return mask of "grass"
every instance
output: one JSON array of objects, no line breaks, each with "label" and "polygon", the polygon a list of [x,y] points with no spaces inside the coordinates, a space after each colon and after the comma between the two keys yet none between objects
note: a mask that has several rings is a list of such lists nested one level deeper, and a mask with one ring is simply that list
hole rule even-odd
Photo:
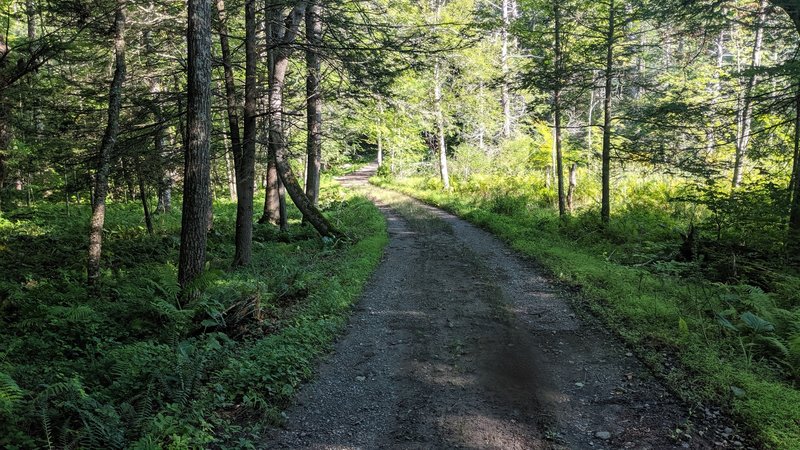
[{"label": "grass", "polygon": [[[766,342],[778,333],[758,333],[738,321],[748,317],[742,313],[754,311],[779,325],[778,313],[789,315],[785,322],[795,327],[797,323],[797,312],[769,306],[773,298],[757,289],[728,286],[706,280],[699,276],[674,276],[673,272],[686,272],[678,262],[646,265],[629,263],[640,258],[634,253],[649,242],[631,243],[639,226],[644,234],[651,225],[647,220],[613,217],[631,238],[626,242],[592,226],[576,226],[583,218],[574,218],[563,223],[551,209],[534,207],[514,196],[496,197],[480,196],[468,191],[443,191],[434,183],[421,178],[396,180],[372,179],[376,185],[398,191],[447,210],[497,235],[517,251],[533,258],[561,281],[581,287],[580,307],[589,309],[629,343],[646,362],[685,400],[694,404],[711,402],[725,406],[768,448],[800,448],[800,395],[786,367],[780,366]],[[731,318],[732,330],[720,325],[721,313]],[[780,364],[790,364],[786,356]]]},{"label": "grass", "polygon": [[148,236],[137,204],[110,204],[103,260],[102,296],[92,298],[83,285],[89,206],[73,205],[68,218],[60,205],[42,204],[16,210],[0,217],[0,323],[0,447],[12,449],[76,446],[83,448],[254,448],[265,426],[281,421],[281,413],[300,383],[312,377],[315,358],[329,349],[379,259],[388,240],[384,218],[370,202],[328,180],[324,182],[320,205],[332,222],[350,236],[348,242],[326,242],[300,223],[300,214],[291,208],[289,233],[281,233],[268,225],[255,225],[253,262],[249,267],[231,272],[235,204],[222,200],[214,205],[215,223],[209,238],[209,269],[199,283],[203,293],[195,302],[181,308],[177,302],[176,267],[180,218],[179,213],[156,215],[156,234]]}]

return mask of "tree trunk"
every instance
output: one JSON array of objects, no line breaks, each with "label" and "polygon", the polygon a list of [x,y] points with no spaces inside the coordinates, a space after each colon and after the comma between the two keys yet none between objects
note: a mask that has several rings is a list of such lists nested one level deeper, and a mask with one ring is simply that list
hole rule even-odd
[{"label": "tree trunk", "polygon": [[103,230],[105,215],[105,203],[108,190],[108,180],[111,164],[111,155],[116,143],[119,127],[119,120],[122,98],[122,89],[126,74],[125,52],[126,48],[125,36],[126,10],[126,0],[117,0],[114,25],[115,29],[114,45],[115,59],[115,68],[109,91],[109,102],[107,112],[107,125],[100,145],[93,198],[90,226],[87,272],[87,282],[89,286],[96,286],[100,276],[100,262],[102,250]]},{"label": "tree trunk", "polygon": [[237,194],[234,169],[231,164],[231,159],[230,154],[231,150],[227,136],[223,133],[223,142],[225,151],[224,156],[226,176],[226,181],[228,188],[229,193],[229,197],[231,201],[236,201],[237,197]]},{"label": "tree trunk", "polygon": [[758,78],[755,73],[755,69],[761,66],[761,51],[763,39],[763,32],[766,10],[766,0],[760,0],[756,31],[752,54],[752,58],[750,67],[751,71],[741,102],[741,107],[737,114],[737,132],[735,153],[734,170],[732,181],[732,186],[734,189],[739,187],[742,181],[743,175],[743,167],[745,162],[747,147],[750,139],[752,116],[752,93]]},{"label": "tree trunk", "polygon": [[378,112],[377,127],[377,158],[379,167],[383,165],[384,153],[383,130],[383,118],[384,110],[383,105],[381,100],[378,100],[377,108]]},{"label": "tree trunk", "polygon": [[152,236],[154,233],[154,229],[151,215],[147,199],[147,194],[144,179],[138,159],[136,164],[138,184],[141,203],[142,203],[143,211],[146,227],[148,234]]},{"label": "tree trunk", "polygon": [[567,195],[567,207],[569,212],[572,213],[574,212],[574,196],[575,190],[577,186],[577,164],[573,163],[570,169],[569,178],[569,187]]},{"label": "tree trunk", "polygon": [[554,14],[554,25],[555,40],[554,44],[555,66],[555,86],[553,98],[554,126],[554,139],[556,162],[556,172],[558,188],[558,201],[559,215],[563,217],[566,213],[564,185],[561,128],[561,78],[562,74],[561,59],[561,30],[559,0],[553,0]]},{"label": "tree trunk", "polygon": [[608,26],[608,30],[606,40],[607,51],[606,55],[605,78],[604,101],[604,117],[602,151],[602,169],[601,220],[604,225],[610,223],[610,162],[611,156],[610,152],[611,142],[611,104],[613,73],[613,64],[615,37],[615,9],[614,0],[610,0]]},{"label": "tree trunk", "polygon": [[591,156],[593,153],[593,143],[594,121],[595,95],[595,82],[596,78],[593,70],[592,76],[590,92],[590,100],[587,115],[587,148]]},{"label": "tree trunk", "polygon": [[209,225],[209,214],[211,205],[209,193],[210,185],[210,146],[211,118],[211,0],[188,0],[188,29],[187,33],[188,51],[188,76],[187,80],[188,90],[182,219],[181,238],[179,261],[179,282],[184,293],[193,296],[194,292],[188,292],[193,281],[204,272],[206,257],[207,232]]},{"label": "tree trunk", "polygon": [[316,206],[318,201],[320,186],[321,153],[322,135],[322,96],[320,83],[321,79],[319,54],[322,43],[322,31],[321,6],[319,0],[311,0],[309,4],[305,18],[307,46],[306,51],[307,77],[306,83],[307,105],[307,162],[305,192],[310,201]]},{"label": "tree trunk", "polygon": [[146,66],[151,75],[146,78],[151,98],[151,109],[157,126],[154,136],[154,145],[157,156],[160,160],[162,175],[157,185],[158,193],[157,212],[168,213],[171,209],[171,190],[174,182],[171,169],[169,167],[170,156],[167,151],[165,125],[165,118],[160,103],[160,98],[164,91],[160,76],[156,75],[157,68],[156,51],[152,46],[150,30],[144,30],[142,39],[144,43],[147,55]]},{"label": "tree trunk", "polygon": [[280,222],[279,199],[279,179],[272,149],[268,149],[268,155],[266,179],[264,208],[262,216],[259,220],[259,223],[270,223],[277,226]]},{"label": "tree trunk", "polygon": [[[278,204],[279,230],[284,232],[288,231],[288,217],[286,197],[286,189],[279,175],[277,178],[278,196],[277,194]],[[277,164],[276,166],[276,173],[277,171]]]},{"label": "tree trunk", "polygon": [[[285,191],[277,171],[275,148],[271,141],[272,116],[269,112],[270,106],[268,98],[267,105],[267,168],[264,209],[262,217],[259,219],[259,223],[269,223],[279,226],[281,230],[288,230],[288,220],[285,207]],[[274,65],[277,49],[277,45],[281,39],[282,33],[281,29],[283,25],[280,18],[280,9],[268,1],[266,9],[265,37],[268,57],[268,92],[272,91],[274,84]],[[283,127],[282,122],[278,126]]]},{"label": "tree trunk", "polygon": [[7,166],[6,159],[9,153],[12,138],[9,120],[9,112],[3,97],[0,92],[0,212],[3,212],[3,196],[5,189],[7,170]]},{"label": "tree trunk", "polygon": [[241,154],[238,159],[234,157],[234,164],[236,172],[237,192],[237,218],[236,222],[234,266],[244,266],[250,263],[252,256],[253,211],[256,141],[257,93],[257,78],[256,67],[258,56],[256,46],[256,15],[255,0],[245,0],[245,51],[246,55],[245,74],[244,138]]},{"label": "tree trunk", "polygon": [[439,167],[441,179],[446,190],[450,190],[450,183],[447,163],[444,118],[442,104],[442,94],[441,69],[440,64],[437,60],[434,70],[434,98],[437,127],[437,131],[439,158]]},{"label": "tree trunk", "polygon": [[502,76],[501,95],[501,104],[503,111],[503,137],[507,139],[511,136],[511,126],[512,122],[510,97],[508,77],[509,77],[508,49],[509,45],[509,32],[511,16],[511,9],[510,0],[502,0],[501,4],[503,25],[501,31],[501,72]]},{"label": "tree trunk", "polygon": [[795,201],[794,192],[795,186],[798,182],[798,177],[800,174],[800,85],[795,87],[796,91],[795,96],[795,122],[794,120],[795,131],[793,139],[794,149],[792,163],[792,168],[788,190],[791,202]]},{"label": "tree trunk", "polygon": [[800,253],[800,85],[798,85],[796,94],[795,113],[794,147],[793,170],[791,176],[790,187],[791,203],[789,221],[789,232],[788,247],[791,254],[795,255],[795,259]]},{"label": "tree trunk", "polygon": [[303,16],[307,2],[301,0],[293,9],[286,18],[284,35],[276,49],[272,77],[272,83],[269,94],[270,110],[269,114],[270,120],[270,144],[274,149],[277,171],[292,200],[307,220],[323,237],[339,238],[343,236],[339,231],[335,229],[306,196],[293,172],[289,162],[289,157],[282,124],[283,118],[283,91],[288,64],[289,49],[288,45],[294,41],[298,32],[299,24]]}]

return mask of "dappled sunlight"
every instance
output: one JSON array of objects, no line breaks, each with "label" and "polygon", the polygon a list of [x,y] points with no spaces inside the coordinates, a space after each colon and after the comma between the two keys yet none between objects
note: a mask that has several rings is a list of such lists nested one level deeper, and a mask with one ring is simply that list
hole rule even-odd
[{"label": "dappled sunlight", "polygon": [[450,364],[440,363],[428,361],[415,361],[411,366],[412,373],[420,380],[427,383],[448,387],[456,387],[461,388],[476,384],[478,381],[475,373],[464,373],[463,369],[460,369]]},{"label": "dappled sunlight", "polygon": [[519,422],[514,418],[502,419],[475,412],[471,414],[448,414],[437,419],[439,426],[447,431],[453,445],[476,449],[502,448],[507,449],[529,449],[550,448],[545,439],[531,436],[538,433],[533,431],[529,425]]}]

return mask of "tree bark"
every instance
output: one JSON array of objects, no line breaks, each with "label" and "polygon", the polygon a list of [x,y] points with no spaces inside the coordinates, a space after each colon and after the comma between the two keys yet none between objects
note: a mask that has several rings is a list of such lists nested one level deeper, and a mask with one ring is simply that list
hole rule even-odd
[{"label": "tree bark", "polygon": [[[800,252],[800,162],[797,161],[800,156],[800,79],[796,79],[796,89],[798,89],[796,105],[795,130],[794,143],[795,144],[791,192],[791,204],[789,218],[789,233],[787,246],[795,260]],[[799,35],[800,33],[800,4],[795,0],[772,0],[772,3],[781,8],[789,15],[793,22]]]},{"label": "tree bark", "polygon": [[179,263],[179,283],[184,293],[191,297],[195,293],[189,292],[192,282],[203,273],[206,259],[207,232],[209,227],[210,199],[209,193],[210,185],[211,79],[211,0],[188,0],[188,28],[187,32],[188,52],[187,58],[188,68],[188,87],[182,221]]},{"label": "tree bark", "polygon": [[559,215],[564,216],[566,212],[564,185],[563,163],[562,148],[561,123],[561,106],[560,102],[561,90],[562,65],[561,42],[561,28],[559,0],[553,0],[554,14],[554,28],[555,40],[554,44],[555,66],[555,87],[553,97],[554,127],[554,139],[556,162],[556,167],[558,190],[558,201]]},{"label": "tree bark", "polygon": [[320,51],[322,43],[322,20],[321,15],[322,9],[319,0],[313,0],[309,2],[305,18],[307,46],[306,51],[307,78],[306,83],[307,105],[307,162],[305,192],[310,201],[316,206],[318,201],[320,186],[321,153],[322,135],[322,96],[320,83],[321,79]]},{"label": "tree bark", "polygon": [[789,233],[788,246],[792,254],[796,255],[800,254],[800,86],[797,86],[796,101],[795,105],[794,138],[794,147],[793,168],[790,183],[790,197],[791,195],[789,222]]},{"label": "tree bark", "polygon": [[441,179],[446,190],[450,190],[450,184],[446,153],[445,129],[442,102],[442,96],[441,65],[437,60],[434,70],[434,92],[435,112],[436,116],[439,159],[439,169]]},{"label": "tree bark", "polygon": [[333,227],[304,193],[290,165],[288,151],[282,126],[283,116],[283,92],[286,73],[288,68],[289,44],[293,43],[298,33],[299,24],[304,14],[307,2],[300,0],[286,18],[283,37],[275,52],[272,77],[273,81],[269,94],[270,109],[269,113],[270,121],[269,126],[270,135],[269,144],[274,149],[275,159],[278,174],[293,202],[311,225],[324,237],[338,238],[344,236]]},{"label": "tree bark", "polygon": [[[265,195],[263,216],[259,219],[259,223],[269,223],[279,226],[282,231],[288,230],[288,220],[286,216],[285,199],[285,191],[277,171],[275,147],[271,141],[272,137],[270,130],[272,126],[272,116],[269,112],[270,108],[268,97],[267,106],[267,169]],[[280,9],[267,1],[266,12],[265,34],[268,59],[268,92],[272,91],[274,84],[274,64],[278,45],[282,38],[283,33],[281,29],[283,25],[280,17]],[[278,126],[283,127],[282,121]]]},{"label": "tree bark", "polygon": [[237,194],[234,169],[231,164],[231,159],[230,155],[231,151],[229,143],[227,136],[223,134],[223,143],[225,152],[224,155],[225,166],[226,176],[226,182],[228,187],[229,197],[231,201],[236,201],[237,197]]},{"label": "tree bark", "polygon": [[743,174],[743,168],[746,158],[746,153],[750,138],[752,117],[752,95],[757,79],[755,71],[761,64],[761,51],[763,39],[763,32],[766,10],[766,0],[760,0],[755,36],[750,67],[751,71],[743,95],[741,102],[741,107],[737,113],[737,130],[735,154],[734,171],[732,181],[732,188],[738,188],[742,182]]},{"label": "tree bark", "polygon": [[614,0],[610,0],[608,26],[606,41],[607,51],[606,55],[605,78],[604,101],[604,117],[602,151],[602,170],[601,219],[602,223],[607,225],[610,221],[610,160],[611,156],[610,152],[611,142],[611,99],[612,95],[613,67],[615,36],[615,7]]},{"label": "tree bark", "polygon": [[3,196],[5,189],[7,170],[7,166],[6,159],[9,153],[9,148],[11,144],[12,137],[9,120],[9,114],[8,109],[1,92],[0,94],[0,212],[3,212]]},{"label": "tree bark", "polygon": [[255,0],[245,0],[245,51],[246,55],[245,72],[244,138],[242,149],[238,159],[234,157],[234,164],[236,172],[237,194],[237,218],[236,222],[234,266],[244,266],[250,263],[252,256],[253,211],[256,141],[257,93],[257,78],[256,67],[258,56],[256,46],[256,15]]},{"label": "tree bark", "polygon": [[502,76],[501,95],[501,104],[503,111],[503,137],[507,139],[511,136],[512,119],[511,114],[511,106],[508,77],[509,75],[508,51],[509,45],[509,32],[511,17],[511,7],[510,0],[502,0],[501,4],[503,25],[501,31],[501,72]]},{"label": "tree bark", "polygon": [[122,98],[122,89],[126,74],[125,50],[126,0],[117,0],[114,24],[115,28],[114,46],[115,60],[115,68],[109,91],[109,100],[107,112],[107,122],[103,138],[100,145],[97,166],[91,216],[87,268],[87,282],[90,287],[96,286],[100,276],[100,263],[102,250],[103,230],[105,215],[105,204],[108,191],[108,180],[111,164],[111,155],[116,144],[119,128],[119,120]]},{"label": "tree bark", "polygon": [[154,228],[150,211],[148,203],[147,196],[146,188],[140,164],[137,159],[136,166],[140,200],[142,204],[144,217],[145,221],[146,227],[148,234],[152,236],[154,233]]},{"label": "tree bark", "polygon": [[594,71],[593,71],[592,75],[590,93],[590,100],[587,115],[587,148],[590,154],[593,154],[593,143],[594,121],[595,95],[596,90],[595,85],[596,77]]},{"label": "tree bark", "polygon": [[377,119],[377,159],[379,167],[383,165],[384,155],[384,147],[383,128],[384,110],[382,100],[379,99],[377,103],[378,118]]},{"label": "tree bark", "polygon": [[570,169],[569,178],[569,187],[567,195],[567,207],[569,212],[572,213],[574,212],[574,196],[575,190],[577,186],[577,164],[573,163]]}]

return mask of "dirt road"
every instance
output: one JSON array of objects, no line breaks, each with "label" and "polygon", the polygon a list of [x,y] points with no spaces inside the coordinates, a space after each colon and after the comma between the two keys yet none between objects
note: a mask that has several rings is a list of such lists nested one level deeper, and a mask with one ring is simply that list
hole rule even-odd
[{"label": "dirt road", "polygon": [[300,390],[296,405],[288,410],[284,428],[275,430],[265,448],[371,449],[376,448],[431,448],[510,449],[567,448],[574,449],[623,448],[639,449],[733,447],[741,444],[735,434],[677,401],[618,340],[591,321],[581,320],[571,308],[569,298],[532,263],[516,256],[494,237],[442,211],[418,203],[400,195],[364,186],[373,166],[342,179],[346,185],[366,188],[388,219],[390,239],[383,262],[372,277],[335,352],[322,362],[317,380]]}]

